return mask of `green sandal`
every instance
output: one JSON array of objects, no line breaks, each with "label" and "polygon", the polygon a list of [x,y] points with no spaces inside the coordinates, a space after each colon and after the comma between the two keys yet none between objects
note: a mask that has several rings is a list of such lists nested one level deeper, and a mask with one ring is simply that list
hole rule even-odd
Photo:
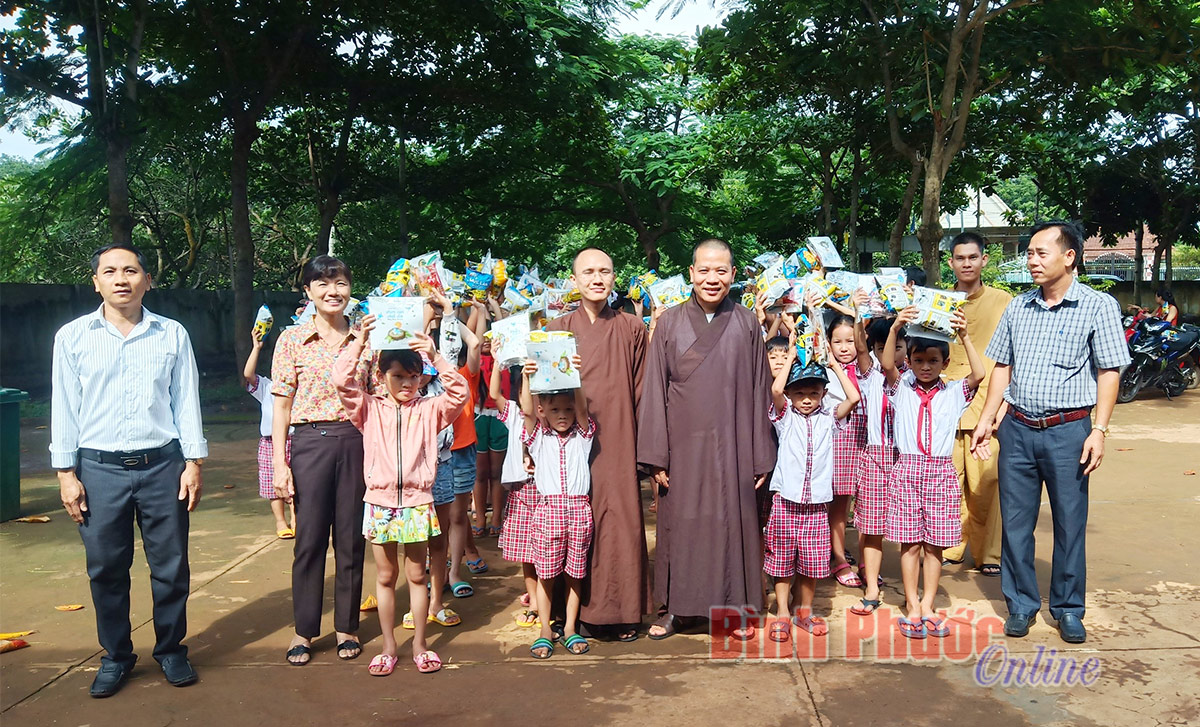
[{"label": "green sandal", "polygon": [[[540,637],[530,646],[531,655],[536,659],[548,659],[554,654],[554,644],[548,638]],[[537,650],[543,648],[548,650],[544,655],[538,655]]]},{"label": "green sandal", "polygon": [[[573,655],[581,655],[585,654],[590,650],[590,646],[585,638],[577,634],[573,634],[565,638],[564,645]],[[577,650],[573,647],[582,643],[582,650]]]}]

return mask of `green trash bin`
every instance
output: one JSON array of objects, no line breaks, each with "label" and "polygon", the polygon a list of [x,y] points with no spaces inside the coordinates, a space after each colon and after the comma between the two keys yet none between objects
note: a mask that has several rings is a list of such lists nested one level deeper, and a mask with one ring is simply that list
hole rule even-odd
[{"label": "green trash bin", "polygon": [[27,392],[9,388],[0,388],[0,521],[12,520],[20,515],[20,402],[30,398]]}]

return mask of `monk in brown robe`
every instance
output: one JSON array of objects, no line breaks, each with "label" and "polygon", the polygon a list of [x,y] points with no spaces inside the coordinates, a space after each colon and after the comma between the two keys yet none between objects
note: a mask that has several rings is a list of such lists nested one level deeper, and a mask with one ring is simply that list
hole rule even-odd
[{"label": "monk in brown robe", "polygon": [[[695,247],[690,272],[694,292],[688,302],[666,311],[658,322],[648,356],[639,413],[638,461],[652,468],[659,493],[654,598],[665,606],[661,617],[648,632],[653,640],[674,634],[678,617],[708,617],[716,609],[761,610],[763,601],[761,535],[754,493],[774,467],[776,453],[768,417],[770,379],[761,330],[754,314],[728,297],[735,272],[730,246],[721,240],[704,240]],[[752,625],[733,631],[734,638],[751,638]]]},{"label": "monk in brown robe", "polygon": [[612,309],[607,303],[615,282],[612,257],[597,248],[586,248],[575,255],[572,278],[583,299],[579,309],[547,324],[547,330],[568,330],[575,335],[582,362],[581,377],[589,412],[598,424],[591,459],[591,502],[595,529],[580,618],[591,632],[625,641],[635,640],[642,616],[651,612],[648,557],[636,456],[636,414],[646,351],[646,329],[641,319]]}]

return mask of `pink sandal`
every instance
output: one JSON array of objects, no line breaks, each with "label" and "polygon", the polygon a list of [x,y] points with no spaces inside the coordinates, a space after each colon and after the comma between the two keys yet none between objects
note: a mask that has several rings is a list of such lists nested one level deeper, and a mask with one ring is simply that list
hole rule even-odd
[{"label": "pink sandal", "polygon": [[399,658],[393,655],[380,654],[372,659],[368,666],[369,673],[373,676],[388,676],[393,672]]},{"label": "pink sandal", "polygon": [[853,567],[847,563],[834,570],[832,574],[841,586],[856,588],[862,588],[864,584],[858,574],[854,571]]},{"label": "pink sandal", "polygon": [[414,661],[420,673],[432,673],[440,670],[443,665],[438,655],[433,650],[427,650],[414,656]]}]

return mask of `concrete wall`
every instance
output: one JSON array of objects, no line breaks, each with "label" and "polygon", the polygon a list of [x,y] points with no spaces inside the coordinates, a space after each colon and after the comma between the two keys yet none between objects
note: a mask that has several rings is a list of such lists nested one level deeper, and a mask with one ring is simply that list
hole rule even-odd
[{"label": "concrete wall", "polygon": [[[1200,281],[1189,280],[1173,282],[1169,287],[1176,299],[1180,312],[1182,320],[1195,323],[1200,316]],[[1123,281],[1115,284],[1110,291],[1118,300],[1124,308],[1127,304],[1135,302],[1133,298],[1133,281]],[[1154,294],[1157,288],[1149,282],[1143,283],[1142,306],[1151,308],[1155,303]]]},{"label": "concrete wall", "polygon": [[[90,285],[44,285],[0,283],[0,385],[27,390],[36,396],[47,395],[50,389],[53,337],[61,325],[97,309],[101,300]],[[233,292],[225,291],[162,289],[149,291],[144,299],[147,309],[182,323],[188,329],[201,373],[208,375],[223,375],[239,371],[243,362],[236,360],[234,348]],[[268,373],[273,343],[280,327],[289,324],[301,297],[301,293],[256,291],[254,307],[267,303],[274,314],[275,326],[260,358],[259,372]]]}]

